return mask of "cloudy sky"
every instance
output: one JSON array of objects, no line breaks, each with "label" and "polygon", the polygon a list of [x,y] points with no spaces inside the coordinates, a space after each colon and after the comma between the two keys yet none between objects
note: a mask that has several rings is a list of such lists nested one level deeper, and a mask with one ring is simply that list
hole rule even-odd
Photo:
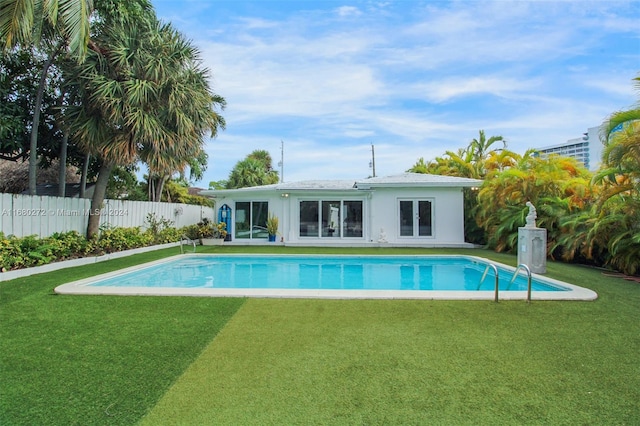
[{"label": "cloudy sky", "polygon": [[488,136],[501,135],[507,140],[508,148],[522,154],[528,148],[548,146],[581,136],[588,128],[598,126],[609,113],[633,106],[639,98],[631,80],[640,74],[640,3],[636,1],[358,1],[308,0],[286,1],[152,0],[161,19],[172,23],[201,49],[203,62],[211,70],[213,90],[228,101],[223,115],[228,128],[207,144],[209,163],[205,178],[197,186],[206,187],[210,181],[226,179],[235,163],[257,148],[269,151],[277,165],[284,143],[284,181],[315,179],[359,179],[372,175],[370,164],[373,144],[377,177],[401,173],[422,157],[427,161],[466,146],[483,128]]}]

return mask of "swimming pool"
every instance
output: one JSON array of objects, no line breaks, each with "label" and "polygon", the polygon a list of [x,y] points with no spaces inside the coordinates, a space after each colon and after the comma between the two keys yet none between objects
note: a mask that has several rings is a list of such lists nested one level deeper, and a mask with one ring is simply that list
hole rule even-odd
[{"label": "swimming pool", "polygon": [[[172,295],[197,296],[363,298],[449,299],[494,299],[495,276],[486,259],[470,256],[365,256],[343,255],[334,256],[314,255],[206,255],[186,254],[59,286],[55,293],[68,294]],[[534,274],[532,282],[532,298],[558,300],[593,300],[598,296],[590,290]],[[500,299],[526,299],[527,280],[523,273],[514,277],[515,268],[491,262],[498,268]]]}]

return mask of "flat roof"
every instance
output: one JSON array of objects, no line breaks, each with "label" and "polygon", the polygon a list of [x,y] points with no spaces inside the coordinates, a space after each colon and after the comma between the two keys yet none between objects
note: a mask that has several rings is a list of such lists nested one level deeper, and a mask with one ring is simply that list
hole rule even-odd
[{"label": "flat roof", "polygon": [[212,196],[220,194],[244,192],[289,191],[301,190],[308,191],[348,191],[367,190],[372,188],[393,187],[474,187],[482,184],[482,180],[458,177],[417,173],[402,173],[402,174],[380,177],[367,178],[359,180],[309,180],[293,182],[280,183],[268,185],[248,187],[235,189],[205,190],[199,194]]}]

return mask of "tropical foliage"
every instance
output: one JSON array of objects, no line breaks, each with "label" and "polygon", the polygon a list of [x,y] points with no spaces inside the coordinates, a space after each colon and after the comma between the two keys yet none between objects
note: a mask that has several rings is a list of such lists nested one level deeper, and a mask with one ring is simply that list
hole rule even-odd
[{"label": "tropical foliage", "polygon": [[[485,179],[478,191],[465,190],[465,221],[467,241],[486,244],[497,251],[513,251],[517,249],[518,227],[524,226],[527,212],[526,202],[530,200],[537,208],[537,225],[547,229],[549,255],[566,261],[584,262],[616,269],[629,274],[640,274],[640,106],[632,109],[613,113],[602,125],[604,149],[601,169],[594,175],[572,159],[553,155],[545,159],[539,158],[533,150],[520,155],[508,150],[502,138],[493,136],[487,139],[483,131],[467,147],[456,152],[450,151],[428,163],[421,157],[409,171]],[[491,148],[496,142],[502,142],[501,148]],[[640,76],[634,80],[640,90]]]},{"label": "tropical foliage", "polygon": [[5,47],[9,48],[19,44],[39,43],[43,38],[51,37],[53,33],[67,41],[73,54],[81,59],[86,52],[90,37],[90,17],[93,7],[93,0],[59,0],[41,1],[3,0],[0,6],[0,38],[4,41]]},{"label": "tropical foliage", "polygon": [[184,235],[193,240],[201,240],[204,238],[223,239],[227,236],[226,223],[220,222],[216,223],[207,218],[203,218],[202,222],[184,227],[183,230]]},{"label": "tropical foliage", "polygon": [[6,236],[0,231],[0,264],[3,272],[10,270],[37,266],[59,261],[89,256],[94,256],[158,244],[170,243],[178,241],[181,235],[189,231],[190,227],[175,228],[172,221],[157,217],[152,213],[147,215],[144,227],[104,227],[98,237],[89,240],[75,231],[55,233],[48,237],[40,238],[34,235],[19,238],[12,235]]},{"label": "tropical foliage", "polygon": [[477,223],[487,234],[488,245],[498,251],[512,251],[516,248],[518,227],[524,226],[528,208],[524,205],[528,200],[537,207],[538,213],[537,225],[547,229],[548,241],[552,244],[560,238],[562,231],[560,220],[568,215],[583,209],[593,201],[593,195],[589,184],[591,176],[587,170],[573,159],[557,156],[552,156],[545,160],[529,154],[520,157],[514,153],[513,158],[518,160],[515,166],[502,171],[491,172],[479,190],[477,207],[473,210]]},{"label": "tropical foliage", "polygon": [[[103,161],[92,202],[92,208],[99,208],[104,198],[104,190],[114,165],[126,165],[141,160],[148,165],[152,182],[154,174],[164,177],[184,167],[190,159],[199,156],[203,149],[205,134],[216,136],[218,127],[224,127],[224,121],[213,108],[224,106],[224,99],[212,93],[208,83],[208,71],[201,66],[197,49],[170,25],[158,22],[153,13],[148,12],[142,21],[124,16],[108,25],[104,25],[101,32],[95,36],[95,42],[103,48],[98,52],[90,51],[84,63],[77,67],[77,80],[84,82],[81,92],[82,103],[70,111],[72,128],[82,146]],[[93,236],[98,230],[98,217],[91,217],[86,235]]]},{"label": "tropical foliage", "polygon": [[[492,136],[487,139],[484,130],[479,130],[479,137],[471,140],[467,147],[456,152],[446,151],[445,155],[427,163],[424,158],[420,158],[408,171],[418,173],[454,176],[478,179],[484,179],[490,171],[500,170],[514,165],[517,154],[506,150],[506,144],[502,136]],[[486,244],[486,233],[478,224],[476,220],[477,198],[477,189],[467,189],[464,192],[465,224],[465,240],[477,244]],[[502,142],[502,148],[490,148],[498,142]]]},{"label": "tropical foliage", "polygon": [[279,180],[279,175],[277,171],[272,168],[272,159],[269,153],[264,150],[255,150],[244,159],[236,163],[230,174],[225,187],[229,189],[276,184]]},{"label": "tropical foliage", "polygon": [[[207,69],[202,66],[198,50],[180,33],[170,25],[159,22],[149,0],[119,1],[7,1],[0,3],[0,35],[5,49],[0,66],[16,75],[35,68],[27,64],[15,64],[4,59],[15,53],[30,49],[38,53],[37,73],[15,81],[28,83],[26,90],[4,78],[0,81],[3,99],[23,99],[21,111],[14,111],[4,105],[0,110],[4,135],[1,152],[4,157],[14,159],[30,156],[29,189],[35,194],[36,154],[46,153],[47,158],[60,158],[61,174],[69,161],[82,162],[77,159],[84,158],[83,183],[92,163],[97,165],[93,207],[99,210],[112,172],[118,167],[129,168],[136,162],[145,162],[149,170],[148,191],[151,200],[160,200],[165,183],[176,173],[184,174],[188,167],[192,177],[200,178],[208,162],[203,147],[206,136],[215,137],[219,128],[224,128],[224,120],[217,111],[225,106],[225,100],[214,93],[209,86]],[[51,130],[54,134],[56,147],[45,151],[42,130],[31,132],[29,128]],[[90,218],[87,235],[91,237],[98,232],[98,216]],[[47,108],[55,102],[56,114],[47,113]],[[125,173],[121,182],[130,185]],[[49,92],[59,97],[49,101]],[[51,83],[54,72],[58,79]],[[67,142],[71,150],[67,158]]]},{"label": "tropical foliage", "polygon": [[[602,138],[604,146],[602,167],[593,178],[593,184],[601,189],[599,196],[591,209],[581,215],[567,218],[568,233],[565,239],[560,242],[565,251],[565,258],[569,258],[577,252],[589,259],[594,259],[606,265],[631,274],[640,274],[640,103],[634,108],[613,113],[604,123]],[[640,90],[640,76],[634,79],[637,90]]]}]

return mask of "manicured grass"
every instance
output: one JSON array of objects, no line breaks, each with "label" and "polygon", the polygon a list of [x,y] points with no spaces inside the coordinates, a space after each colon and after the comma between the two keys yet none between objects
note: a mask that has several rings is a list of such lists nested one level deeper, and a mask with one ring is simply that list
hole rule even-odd
[{"label": "manicured grass", "polygon": [[[147,297],[51,296],[51,288],[65,281],[169,254],[169,250],[83,268],[0,284],[0,355],[1,359],[0,424],[131,424],[141,420],[146,424],[640,424],[640,284],[604,276],[596,269],[552,263],[547,266],[552,277],[591,288],[600,294],[595,302],[453,301],[254,299],[230,299]],[[339,249],[222,246],[204,249],[210,252],[364,253],[376,254],[456,253],[478,255],[513,265],[516,257],[477,250]]]},{"label": "manicured grass", "polygon": [[198,355],[242,304],[244,299],[227,299],[168,297],[73,297],[54,295],[51,289],[62,283],[177,253],[176,248],[127,258],[0,283],[0,419],[2,425],[45,425],[133,424],[150,409],[175,380]]}]

